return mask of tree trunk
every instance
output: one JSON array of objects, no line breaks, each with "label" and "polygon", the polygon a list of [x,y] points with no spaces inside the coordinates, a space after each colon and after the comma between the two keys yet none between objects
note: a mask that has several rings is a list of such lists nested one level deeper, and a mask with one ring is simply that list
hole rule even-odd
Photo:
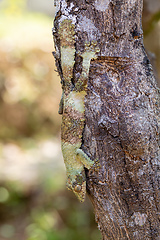
[{"label": "tree trunk", "polygon": [[73,67],[73,76],[71,76],[73,85],[77,82],[82,70],[82,59],[78,53],[84,51],[86,42],[94,43],[100,50],[97,54],[98,57],[91,60],[89,70],[89,75],[87,85],[87,92],[85,98],[85,123],[83,131],[81,148],[93,161],[97,160],[99,164],[85,170],[87,181],[87,191],[92,203],[94,207],[96,219],[104,240],[121,240],[128,239],[147,240],[152,239],[156,240],[160,239],[160,226],[159,177],[160,173],[159,126],[160,119],[159,112],[159,94],[150,63],[144,49],[141,19],[143,1],[141,0],[68,0],[60,0],[56,2],[56,13],[53,32],[56,52],[54,53],[58,70],[63,83],[64,73],[62,63],[61,49],[62,43],[60,36],[60,26],[64,19],[69,19],[74,26],[75,36],[75,55]]}]

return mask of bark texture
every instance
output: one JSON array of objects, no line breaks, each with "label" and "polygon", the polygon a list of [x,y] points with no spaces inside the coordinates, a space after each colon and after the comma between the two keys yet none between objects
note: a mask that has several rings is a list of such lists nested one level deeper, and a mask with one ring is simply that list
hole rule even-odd
[{"label": "bark texture", "polygon": [[159,100],[159,94],[151,66],[145,51],[143,44],[143,35],[141,19],[143,0],[59,0],[57,3],[57,10],[55,18],[53,32],[56,51],[55,55],[57,67],[61,77],[63,80],[60,55],[60,40],[58,34],[59,25],[64,18],[70,18],[75,25],[75,49],[76,47],[74,72],[72,82],[76,83],[82,70],[81,59],[77,53],[83,51],[85,47],[85,41],[90,42],[95,41],[100,50],[97,60],[91,60],[88,83],[87,94],[85,100],[85,126],[83,134],[82,150],[89,155],[92,160],[98,159],[99,166],[86,171],[87,181],[87,191],[95,210],[96,221],[102,234],[102,240],[124,240],[128,239],[147,240],[160,240],[160,197],[159,186],[160,182],[159,178],[160,172],[160,148],[159,124],[160,120],[159,109],[160,105]]}]

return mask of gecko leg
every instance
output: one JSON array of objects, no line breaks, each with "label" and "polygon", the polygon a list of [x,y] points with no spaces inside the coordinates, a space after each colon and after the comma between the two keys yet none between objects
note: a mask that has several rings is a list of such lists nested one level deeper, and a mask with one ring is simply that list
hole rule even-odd
[{"label": "gecko leg", "polygon": [[58,113],[61,115],[63,114],[64,104],[64,92],[62,90],[62,93],[61,100],[60,100]]},{"label": "gecko leg", "polygon": [[87,169],[90,169],[91,167],[94,163],[94,161],[92,161],[82,149],[77,149],[76,152],[79,159],[84,165]]}]

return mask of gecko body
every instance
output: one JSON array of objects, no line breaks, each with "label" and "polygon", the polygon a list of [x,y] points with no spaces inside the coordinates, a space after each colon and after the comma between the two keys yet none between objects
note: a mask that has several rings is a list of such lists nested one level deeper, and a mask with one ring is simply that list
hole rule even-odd
[{"label": "gecko body", "polygon": [[64,19],[60,25],[59,31],[59,35],[61,44],[60,53],[61,51],[61,64],[63,77],[62,86],[62,97],[60,103],[59,113],[62,114],[61,140],[63,156],[66,168],[67,176],[67,187],[74,192],[80,201],[83,202],[85,198],[86,188],[86,179],[84,167],[88,169],[92,167],[94,163],[85,152],[81,149],[82,141],[82,137],[83,131],[85,124],[85,108],[84,104],[87,88],[87,84],[89,72],[90,64],[91,60],[97,58],[96,54],[100,51],[96,46],[96,43],[86,43],[85,46],[84,52],[78,54],[83,58],[82,65],[82,70],[81,75],[78,80],[74,85],[73,80],[73,72],[75,61],[75,56],[76,52],[75,45],[75,26],[70,19]]}]

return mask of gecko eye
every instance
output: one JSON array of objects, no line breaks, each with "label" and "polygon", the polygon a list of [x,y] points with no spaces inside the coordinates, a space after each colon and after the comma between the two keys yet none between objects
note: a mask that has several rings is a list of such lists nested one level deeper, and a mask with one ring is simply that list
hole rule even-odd
[{"label": "gecko eye", "polygon": [[81,186],[80,185],[76,185],[74,189],[76,193],[77,192],[80,192],[81,190]]}]

